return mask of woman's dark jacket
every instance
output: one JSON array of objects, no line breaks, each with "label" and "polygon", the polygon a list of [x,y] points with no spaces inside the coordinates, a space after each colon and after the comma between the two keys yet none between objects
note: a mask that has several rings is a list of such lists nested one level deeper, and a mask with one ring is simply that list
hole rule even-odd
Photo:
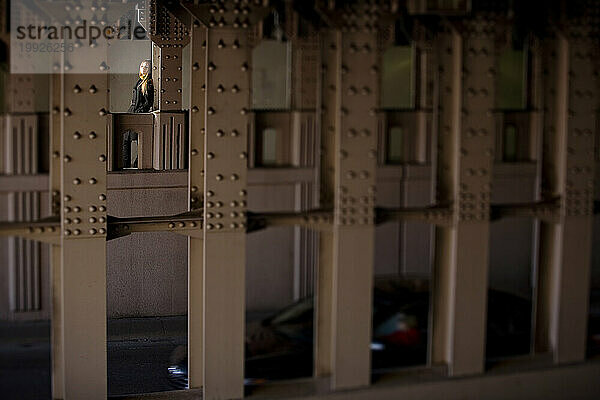
[{"label": "woman's dark jacket", "polygon": [[147,84],[147,90],[145,96],[142,92],[141,84],[143,80],[139,79],[133,89],[133,95],[131,105],[128,112],[133,113],[143,113],[151,111],[153,105],[154,99],[154,89],[151,77],[150,77]]}]

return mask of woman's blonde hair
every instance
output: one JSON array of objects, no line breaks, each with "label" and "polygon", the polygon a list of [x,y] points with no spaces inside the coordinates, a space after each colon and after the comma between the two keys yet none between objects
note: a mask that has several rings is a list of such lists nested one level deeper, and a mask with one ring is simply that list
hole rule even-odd
[{"label": "woman's blonde hair", "polygon": [[141,88],[143,94],[146,95],[147,93],[147,86],[149,81],[151,81],[151,61],[149,60],[144,60],[140,65],[141,67],[144,63],[148,65],[148,71],[146,74],[142,74],[141,70],[139,73],[139,77],[142,81]]}]

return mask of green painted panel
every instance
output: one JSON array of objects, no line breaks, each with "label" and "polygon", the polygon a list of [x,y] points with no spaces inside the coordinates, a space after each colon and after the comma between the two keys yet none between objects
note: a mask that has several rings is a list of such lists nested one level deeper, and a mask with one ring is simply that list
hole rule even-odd
[{"label": "green painted panel", "polygon": [[385,51],[383,55],[382,81],[381,90],[381,107],[386,108],[412,108],[414,103],[414,50],[412,46],[395,46]]},{"label": "green painted panel", "polygon": [[499,56],[498,63],[498,79],[496,91],[496,106],[500,109],[521,109],[525,108],[526,72],[526,53],[521,50],[506,50]]}]

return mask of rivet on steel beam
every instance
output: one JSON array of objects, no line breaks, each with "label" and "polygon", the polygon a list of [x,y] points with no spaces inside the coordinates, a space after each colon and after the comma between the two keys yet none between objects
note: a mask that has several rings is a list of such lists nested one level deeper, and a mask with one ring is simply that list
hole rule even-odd
[{"label": "rivet on steel beam", "polygon": [[210,152],[208,154],[207,152],[206,158],[209,159],[213,159],[215,157],[214,153]]},{"label": "rivet on steel beam", "polygon": [[239,195],[243,197],[246,196],[247,193],[246,190],[240,190],[239,193]]},{"label": "rivet on steel beam", "polygon": [[55,107],[52,109],[52,113],[55,115],[57,115],[60,111],[61,110],[57,107]]},{"label": "rivet on steel beam", "polygon": [[209,201],[210,202],[206,202],[206,206],[207,208],[211,208],[214,207],[214,203]]},{"label": "rivet on steel beam", "polygon": [[63,158],[63,161],[67,163],[71,161],[72,161],[72,159],[69,155],[65,155]]},{"label": "rivet on steel beam", "polygon": [[65,117],[67,117],[73,114],[72,113],[70,110],[71,109],[66,108],[68,109],[65,109],[64,114]]},{"label": "rivet on steel beam", "polygon": [[237,174],[233,174],[230,176],[230,180],[233,181],[235,181],[239,179],[238,175]]},{"label": "rivet on steel beam", "polygon": [[215,205],[217,209],[218,208],[220,208],[224,205],[223,204],[221,201],[217,201]]},{"label": "rivet on steel beam", "polygon": [[206,193],[206,197],[212,197],[214,194],[214,192],[212,191],[207,191]]},{"label": "rivet on steel beam", "polygon": [[96,223],[96,221],[97,221],[95,217],[91,217],[87,220],[91,223]]},{"label": "rivet on steel beam", "polygon": [[75,85],[74,89],[73,87],[73,92],[76,93],[76,94],[81,92],[81,87],[79,85]]},{"label": "rivet on steel beam", "polygon": [[64,232],[64,236],[68,236],[71,235],[71,231],[69,230],[65,230]]},{"label": "rivet on steel beam", "polygon": [[93,178],[93,177],[89,179],[89,183],[93,185],[97,183],[97,182],[96,178]]},{"label": "rivet on steel beam", "polygon": [[231,201],[230,204],[231,207],[237,207],[238,203],[235,201]]},{"label": "rivet on steel beam", "polygon": [[73,181],[74,186],[75,185],[77,185],[81,184],[81,180],[79,178],[75,178]]},{"label": "rivet on steel beam", "polygon": [[95,85],[91,85],[89,89],[89,93],[92,94],[98,93],[97,92],[98,90]]},{"label": "rivet on steel beam", "polygon": [[240,111],[241,116],[242,115],[246,115],[247,114],[247,110],[246,108],[242,108]]},{"label": "rivet on steel beam", "polygon": [[241,66],[241,71],[246,72],[248,69],[248,64],[244,62]]},{"label": "rivet on steel beam", "polygon": [[237,41],[239,40],[234,40],[233,45],[232,43],[232,48],[234,49],[238,49],[240,46],[239,42]]},{"label": "rivet on steel beam", "polygon": [[103,162],[106,161],[106,156],[102,154],[98,157],[99,161]]},{"label": "rivet on steel beam", "polygon": [[76,132],[73,134],[73,138],[76,140],[81,138],[81,134],[80,132]]},{"label": "rivet on steel beam", "polygon": [[91,212],[96,212],[97,210],[98,209],[94,206],[93,205],[89,206],[88,210]]},{"label": "rivet on steel beam", "polygon": [[168,228],[174,228],[175,226],[176,225],[172,222],[171,221],[168,225]]},{"label": "rivet on steel beam", "polygon": [[97,220],[101,223],[105,223],[106,222],[106,218],[105,217],[101,217]]},{"label": "rivet on steel beam", "polygon": [[347,133],[347,135],[349,138],[353,138],[356,137],[356,130],[352,128],[350,128]]},{"label": "rivet on steel beam", "polygon": [[234,129],[235,130],[232,130],[230,135],[233,137],[235,137],[239,136],[239,132],[238,131]]},{"label": "rivet on steel beam", "polygon": [[58,158],[60,155],[61,154],[57,151],[55,151],[52,153],[52,157],[54,158]]},{"label": "rivet on steel beam", "polygon": [[220,174],[217,174],[215,177],[215,178],[217,181],[221,181],[223,178],[224,177]]},{"label": "rivet on steel beam", "polygon": [[233,85],[231,89],[232,93],[234,93],[234,94],[239,92],[240,90],[238,86],[237,85]]},{"label": "rivet on steel beam", "polygon": [[361,132],[361,136],[366,137],[370,136],[371,133],[370,132],[368,129],[363,129]]},{"label": "rivet on steel beam", "polygon": [[101,234],[105,234],[106,233],[106,229],[105,228],[101,228],[97,231]]},{"label": "rivet on steel beam", "polygon": [[223,214],[219,212],[215,214],[215,218],[219,219],[223,218]]},{"label": "rivet on steel beam", "polygon": [[208,65],[208,70],[210,71],[214,71],[216,68],[215,64],[211,62]]},{"label": "rivet on steel beam", "polygon": [[185,223],[184,222],[180,222],[176,225],[179,225],[177,226],[181,228],[185,227]]},{"label": "rivet on steel beam", "polygon": [[76,229],[72,232],[74,233],[72,234],[77,236],[81,234],[81,231],[78,229]]},{"label": "rivet on steel beam", "polygon": [[63,220],[64,224],[71,224],[71,220],[70,218],[66,218]]},{"label": "rivet on steel beam", "polygon": [[211,230],[213,229],[213,225],[211,224],[207,224],[206,227],[207,230]]},{"label": "rivet on steel beam", "polygon": [[214,108],[210,107],[209,107],[207,111],[208,116],[209,115],[211,115],[215,114],[215,112]]},{"label": "rivet on steel beam", "polygon": [[107,113],[107,111],[103,108],[99,110],[98,113],[101,116],[105,116]]},{"label": "rivet on steel beam", "polygon": [[193,113],[197,113],[199,110],[200,109],[196,106],[194,106],[193,105],[192,110]]},{"label": "rivet on steel beam", "polygon": [[99,206],[99,208],[98,208],[100,212],[104,212],[106,211],[106,207],[104,206]]}]

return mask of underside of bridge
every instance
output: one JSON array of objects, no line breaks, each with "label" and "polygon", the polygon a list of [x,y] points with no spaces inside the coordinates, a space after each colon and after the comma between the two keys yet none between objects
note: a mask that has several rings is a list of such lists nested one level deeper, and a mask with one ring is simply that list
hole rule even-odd
[{"label": "underside of bridge", "polygon": [[[51,320],[51,391],[53,399],[105,399],[110,393],[107,382],[107,318],[182,316],[187,320],[186,356],[183,360],[187,390],[164,393],[165,398],[241,399],[247,398],[600,398],[600,231],[598,178],[600,171],[600,2],[593,0],[205,0],[2,0],[0,12],[0,321]],[[284,347],[285,358],[275,359],[269,370],[285,370],[308,359],[308,375],[301,381],[283,379],[247,390],[254,348],[259,346],[248,314],[280,311],[261,323],[263,336],[277,331],[277,342],[304,346],[304,353]],[[150,98],[147,110],[129,109],[132,96]],[[148,60],[150,86],[137,71],[142,60]],[[289,317],[306,305],[309,319]]]}]

